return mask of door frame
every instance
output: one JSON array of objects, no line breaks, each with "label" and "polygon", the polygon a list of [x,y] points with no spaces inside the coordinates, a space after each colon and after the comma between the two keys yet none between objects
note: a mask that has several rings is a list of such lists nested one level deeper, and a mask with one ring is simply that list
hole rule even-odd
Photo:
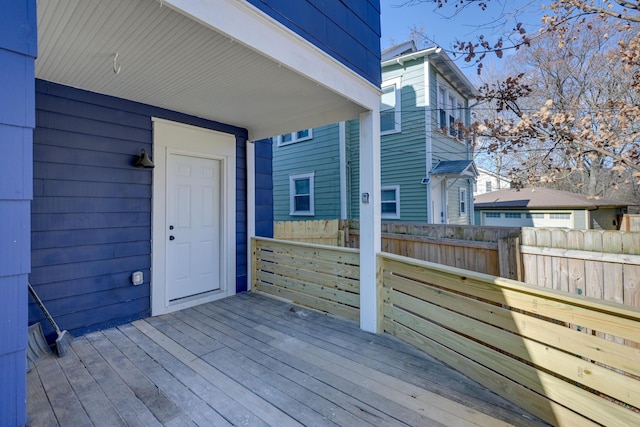
[{"label": "door frame", "polygon": [[[153,159],[155,166],[153,170],[152,197],[152,243],[151,266],[151,312],[153,316],[179,310],[236,294],[236,144],[234,135],[157,118],[152,118],[153,132]],[[166,276],[168,233],[167,214],[168,162],[169,154],[177,154],[219,160],[221,161],[221,197],[223,208],[220,214],[221,220],[221,251],[220,258],[221,278],[220,289],[171,303],[167,299]],[[180,133],[180,138],[172,138],[176,131]]]}]

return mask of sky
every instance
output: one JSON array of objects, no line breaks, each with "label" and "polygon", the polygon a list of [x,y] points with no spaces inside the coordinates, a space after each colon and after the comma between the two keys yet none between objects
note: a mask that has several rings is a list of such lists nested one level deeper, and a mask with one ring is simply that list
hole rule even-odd
[{"label": "sky", "polygon": [[[520,13],[516,18],[511,14],[515,4],[522,4],[527,2],[508,0],[495,0],[489,3],[490,7],[483,12],[475,3],[456,15],[452,16],[455,9],[451,6],[445,9],[436,9],[432,1],[426,1],[413,5],[405,5],[408,0],[380,0],[381,6],[381,46],[383,50],[395,44],[408,40],[410,32],[412,26],[424,27],[424,33],[431,41],[427,42],[427,46],[433,46],[433,41],[448,52],[453,46],[456,39],[469,40],[480,34],[484,34],[490,38],[499,35],[505,28],[510,29],[514,27],[517,21],[523,22],[531,32],[539,23],[542,13],[537,12]],[[476,69],[474,65],[470,65],[459,59],[456,64],[469,77],[476,75]]]}]

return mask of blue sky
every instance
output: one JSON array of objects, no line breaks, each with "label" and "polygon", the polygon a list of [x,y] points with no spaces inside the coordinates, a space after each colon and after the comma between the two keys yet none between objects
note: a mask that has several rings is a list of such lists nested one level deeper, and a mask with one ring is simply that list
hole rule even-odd
[{"label": "blue sky", "polygon": [[[381,6],[381,25],[382,29],[381,44],[382,49],[390,47],[393,41],[399,43],[407,40],[412,26],[423,26],[425,35],[436,42],[439,46],[446,50],[450,50],[457,39],[468,40],[474,39],[474,35],[484,34],[491,39],[501,33],[504,28],[510,29],[515,27],[516,18],[511,16],[512,9],[517,5],[521,6],[524,2],[509,0],[495,0],[489,3],[490,7],[483,12],[477,5],[473,4],[457,15],[451,17],[454,7],[437,10],[432,2],[428,1],[415,5],[407,6],[402,4],[408,0],[380,0]],[[518,15],[517,20],[522,21],[530,32],[539,24],[542,13],[538,11]],[[476,71],[475,66],[470,66],[461,60],[457,64],[468,76],[474,75]]]}]

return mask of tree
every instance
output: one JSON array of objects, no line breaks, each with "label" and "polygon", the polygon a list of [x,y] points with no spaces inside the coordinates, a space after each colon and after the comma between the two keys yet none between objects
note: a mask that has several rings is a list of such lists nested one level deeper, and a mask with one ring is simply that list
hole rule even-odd
[{"label": "tree", "polygon": [[[602,195],[602,181],[613,178],[611,185],[618,186],[622,184],[637,189],[640,181],[640,3],[636,1],[612,0],[552,0],[537,32],[531,33],[520,23],[492,42],[482,35],[471,41],[458,41],[454,47],[468,62],[477,62],[480,72],[487,55],[493,53],[500,59],[508,48],[519,52],[516,56],[529,63],[531,70],[519,72],[503,80],[485,84],[482,88],[481,101],[493,106],[500,117],[475,123],[470,131],[479,136],[496,140],[489,148],[505,154],[542,151],[542,157],[530,156],[534,161],[524,165],[527,182],[574,182],[588,195]],[[470,7],[488,8],[492,0],[412,0],[404,3],[432,2],[438,8],[452,7],[455,12]],[[537,6],[541,2],[529,1],[520,4],[519,9]]]}]

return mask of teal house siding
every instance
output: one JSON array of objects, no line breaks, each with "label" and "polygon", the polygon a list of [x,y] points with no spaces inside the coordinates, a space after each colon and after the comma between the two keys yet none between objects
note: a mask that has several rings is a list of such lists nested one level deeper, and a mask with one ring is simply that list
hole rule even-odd
[{"label": "teal house siding", "polygon": [[[340,186],[340,169],[339,128],[337,124],[314,128],[310,139],[283,145],[278,145],[278,138],[273,138],[273,149],[274,221],[317,219],[334,219],[340,217],[340,194],[338,190]],[[311,173],[314,177],[314,215],[290,215],[290,176]]]},{"label": "teal house siding", "polygon": [[[443,102],[447,128],[451,114],[467,125],[470,119],[468,98],[475,96],[475,89],[438,47],[417,51],[409,42],[389,51],[397,56],[382,55],[382,91],[388,98],[384,101],[387,114],[394,114],[395,128],[381,133],[381,190],[398,190],[399,215],[382,214],[382,221],[423,222],[437,222],[441,219],[451,224],[471,224],[475,222],[471,203],[475,167],[454,173],[432,175],[432,169],[443,162],[470,161],[470,153],[467,140],[442,128],[440,121]],[[314,130],[313,150],[308,149],[309,141],[274,148],[274,206],[276,220],[334,219],[340,218],[339,153],[339,136],[320,128]],[[359,120],[347,121],[345,128],[346,163],[344,171],[347,181],[347,218],[359,219],[360,192],[359,187],[360,162],[359,155]],[[316,211],[313,217],[289,216],[289,176],[277,171],[285,168],[289,174],[315,172],[315,191]],[[389,87],[396,86],[395,109],[389,110]],[[441,202],[443,212],[431,215],[430,208]],[[466,190],[464,208],[467,212],[461,213],[461,188]],[[445,88],[445,101],[439,98],[440,88]],[[450,97],[456,99],[452,106]],[[322,171],[332,171],[328,176]],[[319,208],[319,201],[325,205]]]}]

